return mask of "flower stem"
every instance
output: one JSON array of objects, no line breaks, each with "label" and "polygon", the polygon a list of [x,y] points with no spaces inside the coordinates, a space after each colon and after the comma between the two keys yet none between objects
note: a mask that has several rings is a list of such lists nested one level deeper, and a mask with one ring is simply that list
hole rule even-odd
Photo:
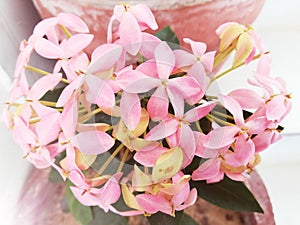
[{"label": "flower stem", "polygon": [[40,103],[46,106],[55,107],[56,107],[56,102],[45,101],[43,100],[39,100]]},{"label": "flower stem", "polygon": [[29,124],[31,125],[39,122],[40,120],[40,118],[38,117],[33,118],[29,119]]},{"label": "flower stem", "polygon": [[229,115],[228,114],[217,111],[213,110],[215,111],[212,111],[211,113],[216,115],[219,116],[220,116],[227,119],[234,120],[233,116]]},{"label": "flower stem", "polygon": [[51,73],[48,72],[43,70],[30,65],[27,65],[26,68],[27,69],[34,72],[38,73],[42,75],[47,75]]},{"label": "flower stem", "polygon": [[82,117],[79,118],[79,122],[82,123],[83,123],[90,119],[90,118],[98,113],[100,113],[102,110],[99,108],[96,109],[87,114],[82,116]]},{"label": "flower stem", "polygon": [[200,125],[200,123],[198,119],[195,123],[198,130],[198,131],[203,133],[203,131]]},{"label": "flower stem", "polygon": [[215,58],[213,68],[216,68],[230,53],[234,50],[235,46],[236,45],[232,45],[224,51],[218,54]]},{"label": "flower stem", "polygon": [[129,149],[127,147],[126,150],[123,156],[122,157],[120,164],[118,168],[117,173],[122,171],[122,170],[124,166],[124,164],[126,160],[129,153]]},{"label": "flower stem", "polygon": [[[27,69],[29,70],[45,76],[45,75],[49,75],[50,73],[41,69],[35,67],[30,65],[27,65],[26,68]],[[67,80],[68,79],[63,78],[62,77],[61,81],[67,84],[71,83]]]},{"label": "flower stem", "polygon": [[72,35],[66,27],[62,25],[60,25],[60,27],[64,33],[65,33],[68,38],[70,38]]},{"label": "flower stem", "polygon": [[228,126],[233,126],[236,124],[230,123],[228,122],[218,118],[210,114],[209,114],[205,116],[207,117],[206,118],[211,122],[215,122],[221,125]]},{"label": "flower stem", "polygon": [[124,147],[123,143],[122,145],[121,143],[114,151],[110,156],[101,167],[97,172],[97,175],[101,175],[105,170],[111,162],[116,156]]},{"label": "flower stem", "polygon": [[[232,71],[246,64],[246,62],[242,62],[238,64],[239,65],[234,66],[227,70],[214,77],[210,82],[211,83],[207,86],[210,86],[213,82],[227,74]],[[259,54],[255,56],[254,57],[252,60],[253,61],[261,57],[261,56],[265,54],[269,54],[269,52],[264,52],[266,53]]]}]

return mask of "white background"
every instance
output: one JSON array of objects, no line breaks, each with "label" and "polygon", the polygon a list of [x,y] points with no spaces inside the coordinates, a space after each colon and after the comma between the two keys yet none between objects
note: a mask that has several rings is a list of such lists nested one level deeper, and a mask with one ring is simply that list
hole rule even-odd
[{"label": "white background", "polygon": [[[298,142],[300,141],[300,71],[299,67],[300,63],[300,9],[300,1],[294,0],[267,0],[262,12],[253,26],[260,35],[271,52],[273,59],[273,68],[272,72],[274,76],[282,76],[286,79],[292,94],[294,103],[292,112],[284,124],[285,128],[284,135],[284,139],[280,142],[270,147],[267,151],[262,154],[262,163],[258,168],[269,192],[273,206],[277,225],[298,225],[300,220],[298,215],[300,208],[300,177],[298,173],[300,172],[300,150]],[[27,38],[32,29],[33,24],[38,20],[29,5],[29,0],[20,0],[8,1],[0,0],[0,7],[0,101],[4,103],[10,84],[10,80],[5,72],[12,73],[19,42],[22,38]],[[0,126],[0,137],[1,151],[0,166],[0,220],[2,225],[12,225],[11,220],[13,213],[14,205],[18,197],[18,194],[22,187],[29,164],[27,161],[22,159],[22,155],[18,148],[14,143],[11,135],[1,123]],[[221,83],[221,88],[226,92],[229,88],[226,82]],[[236,86],[240,85],[241,79],[236,78],[232,81]],[[0,103],[1,112],[4,104]]]}]

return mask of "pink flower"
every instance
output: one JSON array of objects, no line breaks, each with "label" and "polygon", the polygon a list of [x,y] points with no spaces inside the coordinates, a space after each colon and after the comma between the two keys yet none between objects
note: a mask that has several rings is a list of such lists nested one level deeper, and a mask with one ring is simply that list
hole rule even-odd
[{"label": "pink flower", "polygon": [[270,69],[271,63],[270,59],[267,55],[263,55],[260,59],[256,74],[255,74],[253,79],[249,79],[249,83],[253,85],[257,86],[263,89],[264,93],[265,106],[265,114],[268,120],[278,123],[282,121],[290,111],[292,106],[290,99],[291,98],[290,93],[287,88],[286,83],[283,79],[278,77],[274,78],[270,76]]},{"label": "pink flower", "polygon": [[61,115],[60,122],[61,127],[63,131],[61,135],[60,143],[66,143],[65,147],[67,148],[69,146],[75,147],[85,154],[90,155],[94,155],[101,154],[108,151],[113,146],[115,142],[113,138],[109,135],[103,131],[93,130],[89,130],[76,133],[76,131],[78,120],[78,110],[77,101],[73,99],[73,100],[69,102],[65,105],[64,110]]},{"label": "pink flower", "polygon": [[194,171],[192,175],[192,179],[195,180],[206,180],[207,183],[213,183],[221,181],[224,177],[224,173],[225,174],[230,178],[237,181],[245,181],[245,176],[244,178],[243,174],[247,168],[244,164],[234,163],[234,165],[232,165],[226,160],[231,161],[233,157],[234,159],[235,152],[231,151],[226,148],[224,148],[216,151],[214,151],[215,155],[215,156],[207,160],[200,165],[199,168]]},{"label": "pink flower", "polygon": [[188,182],[187,182],[190,178],[182,173],[177,173],[172,179],[172,183],[168,183],[162,184],[163,188],[159,192],[155,194],[147,194],[149,193],[141,194],[136,195],[136,202],[140,208],[140,210],[144,211],[150,214],[154,214],[160,211],[167,214],[174,216],[176,211],[180,211],[184,209],[189,206],[194,204],[197,198],[197,193],[196,189],[190,190],[190,186]]},{"label": "pink flower", "polygon": [[[59,98],[57,102],[57,107],[63,106],[67,103],[74,93],[78,96],[80,95],[82,90],[85,92],[85,96],[87,101],[91,103],[96,104],[102,109],[106,109],[111,108],[115,105],[115,100],[114,91],[110,84],[108,79],[104,80],[98,77],[97,74],[108,70],[114,67],[114,66],[118,61],[122,53],[122,47],[118,45],[114,44],[107,44],[96,48],[92,54],[92,59],[90,64],[83,63],[82,65],[88,66],[82,69],[81,74],[76,78],[66,87],[64,89]],[[85,60],[85,57],[83,56],[82,60]],[[83,87],[86,86],[86,88]]]},{"label": "pink flower", "polygon": [[108,43],[111,43],[113,39],[113,25],[114,21],[118,21],[119,23],[118,31],[114,34],[120,39],[119,43],[121,43],[124,47],[127,52],[132,55],[136,55],[139,51],[142,45],[142,31],[148,28],[152,28],[150,29],[155,30],[159,27],[158,26],[152,13],[150,9],[145,5],[139,4],[132,6],[126,4],[122,5],[118,5],[114,7],[114,13],[110,20],[107,33],[108,39]]},{"label": "pink flower", "polygon": [[[29,119],[27,120],[25,116],[25,120],[21,117],[14,117],[14,123],[13,132],[15,140],[23,150],[26,158],[33,164],[38,168],[45,168],[51,166],[54,162],[54,158],[59,152],[57,143],[52,144],[53,141],[57,139],[59,131],[59,126],[58,122],[59,114],[56,110],[53,110],[44,106],[35,104],[35,108],[40,110],[37,110],[38,121],[34,124],[30,124]],[[50,125],[48,122],[50,119],[52,122]]]},{"label": "pink flower", "polygon": [[213,109],[216,104],[215,102],[208,102],[201,105],[190,110],[184,114],[183,104],[181,107],[178,107],[179,111],[175,114],[175,118],[171,117],[167,118],[150,130],[150,132],[146,135],[145,139],[151,141],[163,139],[163,138],[167,138],[170,147],[174,147],[179,146],[183,149],[184,155],[182,167],[186,167],[191,162],[194,157],[196,148],[196,140],[194,139],[194,135],[192,130],[189,124],[199,120],[205,116]]},{"label": "pink flower", "polygon": [[212,72],[213,68],[214,57],[216,52],[214,51],[205,53],[206,49],[206,44],[201,42],[196,42],[190,39],[186,38],[184,38],[184,42],[191,45],[192,50],[193,54],[190,53],[184,50],[175,50],[174,52],[176,59],[176,67],[177,67],[185,71],[191,76],[195,78],[199,83],[202,89],[205,90],[206,88],[206,78],[207,80],[206,74],[210,72]]},{"label": "pink flower", "polygon": [[251,62],[255,55],[257,49],[264,53],[264,49],[259,38],[256,34],[251,27],[246,27],[240,24],[233,22],[229,22],[221,25],[216,31],[219,36],[221,40],[219,49],[220,53],[224,52],[227,50],[231,49],[231,51],[235,49],[236,51],[233,62],[233,66],[236,66],[242,63],[247,63]]},{"label": "pink flower", "polygon": [[[181,107],[185,98],[195,103],[203,97],[203,92],[199,85],[194,78],[188,77],[179,77],[170,79],[170,75],[174,69],[175,63],[175,58],[173,53],[169,46],[164,41],[155,48],[155,60],[150,60],[142,64],[135,70],[126,72],[120,75],[117,79],[123,89],[127,92],[136,94],[139,93],[144,93],[156,88],[155,92],[150,98],[147,105],[147,110],[152,120],[158,120],[163,119],[168,115],[169,99],[175,111],[178,111],[177,107]],[[128,104],[133,105],[137,102],[130,100],[125,103]],[[181,88],[183,85],[185,88]]]}]

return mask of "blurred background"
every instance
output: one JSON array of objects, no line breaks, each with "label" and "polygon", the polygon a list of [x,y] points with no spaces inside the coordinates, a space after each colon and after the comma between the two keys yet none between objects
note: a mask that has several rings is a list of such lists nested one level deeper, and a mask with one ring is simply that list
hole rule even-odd
[{"label": "blurred background", "polygon": [[[277,143],[272,146],[262,154],[262,163],[258,166],[258,170],[266,185],[272,202],[276,221],[278,225],[299,225],[298,215],[300,208],[300,177],[298,173],[300,172],[300,149],[299,145],[300,137],[300,81],[299,77],[300,47],[300,16],[299,11],[300,5],[300,1],[290,0],[283,1],[277,0],[267,0],[261,12],[253,26],[262,39],[266,46],[271,52],[273,60],[272,72],[273,76],[281,76],[285,78],[291,91],[293,100],[293,108],[291,113],[286,120],[283,125],[285,129],[283,133],[283,140]],[[38,15],[30,0],[18,0],[10,1],[0,0],[0,109],[2,113],[5,100],[10,87],[16,58],[19,52],[18,48],[21,40],[28,37],[31,33],[34,25],[39,21]],[[0,220],[2,225],[12,225],[13,211],[21,189],[30,165],[23,157],[22,153],[14,143],[11,135],[1,122],[0,127],[0,143],[1,147],[0,168]],[[230,89],[228,84],[236,86],[241,85],[242,79],[237,77],[230,82],[223,82],[220,79],[220,88],[225,93]]]}]

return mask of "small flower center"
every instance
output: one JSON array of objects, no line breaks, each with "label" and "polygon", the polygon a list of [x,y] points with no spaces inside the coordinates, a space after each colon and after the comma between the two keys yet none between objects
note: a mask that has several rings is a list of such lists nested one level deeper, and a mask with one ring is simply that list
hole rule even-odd
[{"label": "small flower center", "polygon": [[167,87],[167,81],[166,80],[162,80],[161,85],[163,87]]}]

